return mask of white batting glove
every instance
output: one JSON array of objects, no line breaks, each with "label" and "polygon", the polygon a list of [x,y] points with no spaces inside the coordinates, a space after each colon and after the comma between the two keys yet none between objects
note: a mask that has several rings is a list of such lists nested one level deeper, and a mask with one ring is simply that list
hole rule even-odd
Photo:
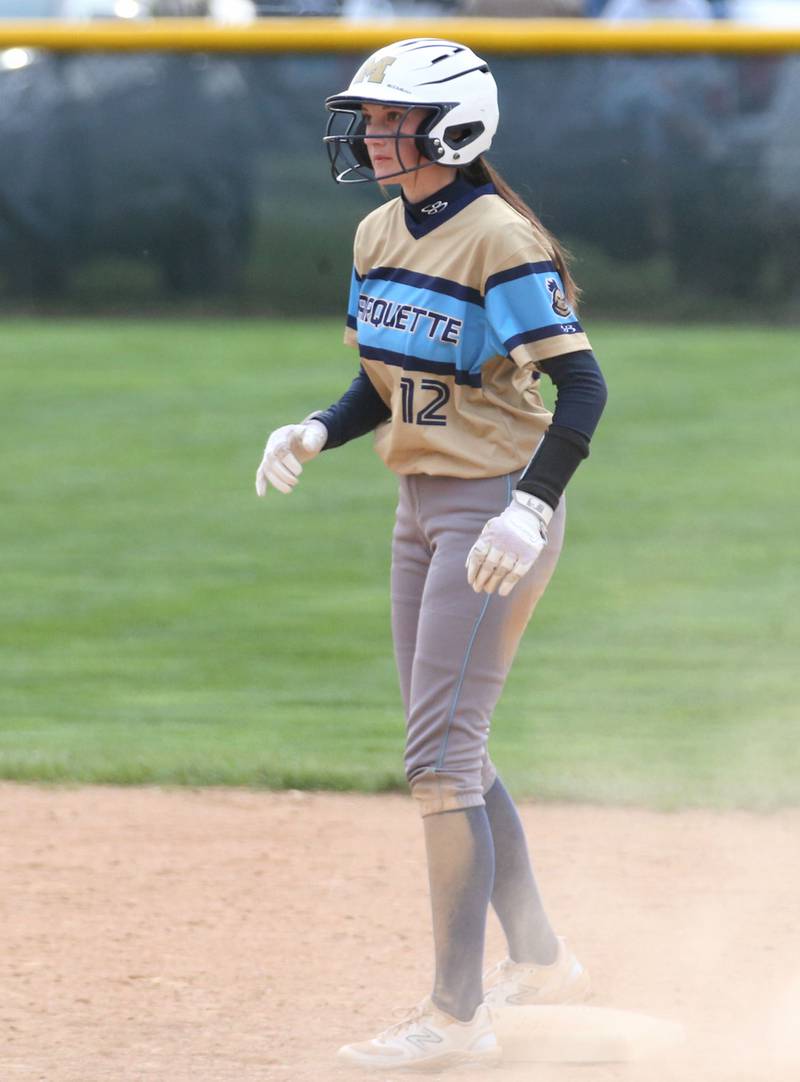
[{"label": "white batting glove", "polygon": [[500,596],[507,596],[523,576],[530,570],[547,543],[547,528],[554,510],[539,498],[515,490],[510,505],[498,516],[489,520],[470,551],[466,563],[468,582],[476,593],[484,591],[490,594],[497,590]]},{"label": "white batting glove", "polygon": [[261,463],[257,471],[255,484],[257,495],[262,498],[270,485],[286,494],[290,493],[297,483],[302,470],[302,464],[315,457],[323,449],[328,437],[328,430],[320,420],[312,419],[296,424],[284,426],[276,430],[269,436]]}]

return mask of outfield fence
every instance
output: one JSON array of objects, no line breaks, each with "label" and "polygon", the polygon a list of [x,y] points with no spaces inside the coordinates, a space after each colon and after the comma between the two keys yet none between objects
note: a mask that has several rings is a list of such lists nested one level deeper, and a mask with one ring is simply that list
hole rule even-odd
[{"label": "outfield fence", "polygon": [[620,315],[792,315],[800,267],[800,31],[773,31],[728,24],[606,24],[596,21],[458,19],[362,24],[330,19],[264,20],[247,27],[215,26],[205,21],[164,19],[138,23],[0,23],[0,295],[7,306],[47,303],[93,311],[201,301],[209,306],[308,315],[338,312],[344,303],[353,229],[380,196],[371,184],[335,189],[321,141],[325,96],[345,86],[363,55],[391,38],[426,35],[462,39],[488,58],[501,90],[502,124],[490,158],[573,250],[588,309]]}]

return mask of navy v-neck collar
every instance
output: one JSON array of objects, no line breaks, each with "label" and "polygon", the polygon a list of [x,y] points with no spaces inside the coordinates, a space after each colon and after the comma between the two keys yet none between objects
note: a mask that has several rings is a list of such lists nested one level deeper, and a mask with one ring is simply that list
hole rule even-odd
[{"label": "navy v-neck collar", "polygon": [[477,187],[473,186],[459,173],[452,182],[420,202],[412,203],[401,193],[406,227],[415,239],[421,238],[452,218],[471,202],[483,195],[495,193],[495,187],[490,183]]}]

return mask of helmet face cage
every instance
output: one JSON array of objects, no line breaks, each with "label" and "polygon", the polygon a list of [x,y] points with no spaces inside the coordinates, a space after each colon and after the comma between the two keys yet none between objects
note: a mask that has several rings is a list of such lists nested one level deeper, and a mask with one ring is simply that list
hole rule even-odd
[{"label": "helmet face cage", "polygon": [[[405,111],[392,132],[366,134],[366,123],[361,110],[362,101],[328,105],[331,113],[324,138],[334,180],[339,183],[381,182],[399,176],[413,173],[437,163],[437,159],[446,153],[440,139],[431,139],[428,134],[453,106],[449,104],[428,105],[423,103],[397,105]],[[367,147],[367,140],[376,138],[393,139],[396,158],[402,167],[393,173],[376,178]],[[403,166],[402,142],[413,141],[415,147],[425,160],[413,166]],[[400,133],[409,115],[416,108],[424,108],[430,115],[424,118],[416,132]],[[390,106],[394,104],[382,101],[374,103],[382,106]]]}]

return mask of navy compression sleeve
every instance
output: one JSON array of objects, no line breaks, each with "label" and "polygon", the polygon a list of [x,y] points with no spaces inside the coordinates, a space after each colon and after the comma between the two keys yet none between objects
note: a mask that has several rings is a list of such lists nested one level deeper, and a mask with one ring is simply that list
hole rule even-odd
[{"label": "navy compression sleeve", "polygon": [[557,388],[556,403],[552,422],[527,469],[517,485],[518,489],[537,497],[555,508],[568,482],[580,463],[589,453],[589,445],[607,400],[606,384],[593,353],[589,349],[557,357],[541,362],[539,368],[548,375]]},{"label": "navy compression sleeve", "polygon": [[328,437],[323,451],[340,446],[373,430],[380,423],[388,419],[391,413],[370,381],[362,366],[348,389],[338,401],[325,410],[314,414],[314,418],[321,421],[328,430]]}]

